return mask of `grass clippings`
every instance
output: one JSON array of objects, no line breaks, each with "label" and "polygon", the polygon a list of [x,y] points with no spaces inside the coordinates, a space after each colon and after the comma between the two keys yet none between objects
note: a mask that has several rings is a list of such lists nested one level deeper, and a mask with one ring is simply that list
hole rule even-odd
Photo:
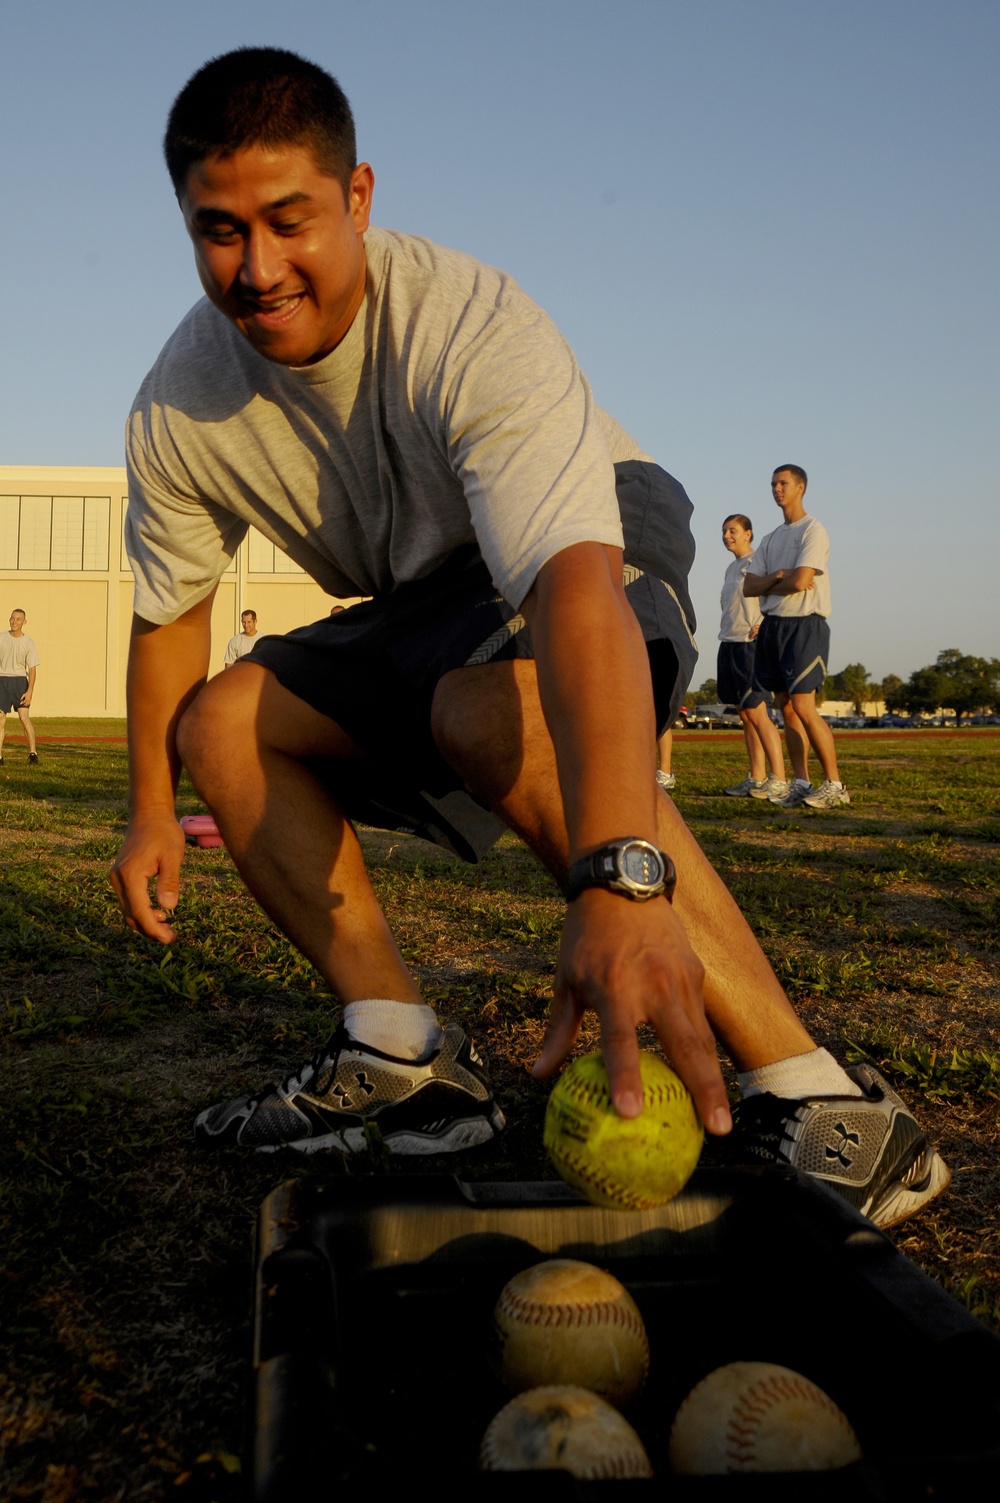
[{"label": "grass clippings", "polygon": [[[99,733],[101,724],[41,723],[41,763],[29,769],[12,734],[0,781],[0,1497],[50,1503],[131,1499],[226,1503],[240,1496],[253,1214],[274,1183],[305,1170],[291,1159],[195,1152],[191,1119],[203,1105],[284,1074],[321,1043],[337,1014],[329,989],[253,904],[223,849],[189,851],[176,947],[164,952],[123,930],[106,878],[125,825],[125,749],[119,744],[69,739]],[[1000,737],[988,732],[958,739],[942,734],[911,739],[868,733],[839,743],[853,806],[822,815],[721,796],[744,773],[741,738],[675,739],[676,801],[732,890],[815,1038],[843,1059],[871,1058],[911,1101],[955,1173],[951,1190],[897,1233],[902,1249],[987,1324],[1000,1327],[1000,1131],[1000,851]],[[436,1008],[463,1023],[486,1050],[510,1130],[495,1146],[451,1160],[398,1164],[379,1155],[345,1163],[335,1156],[307,1167],[329,1175],[460,1171],[466,1178],[550,1178],[540,1141],[546,1090],[526,1074],[542,1035],[563,909],[552,880],[511,836],[477,868],[464,867],[412,837],[362,831],[375,885],[406,957]],[[183,785],[178,813],[201,807]]]}]

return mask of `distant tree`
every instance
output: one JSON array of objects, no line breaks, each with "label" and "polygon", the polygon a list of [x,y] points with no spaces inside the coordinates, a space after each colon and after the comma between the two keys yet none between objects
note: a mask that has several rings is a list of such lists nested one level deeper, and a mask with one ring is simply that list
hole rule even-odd
[{"label": "distant tree", "polygon": [[960,721],[963,715],[994,709],[1000,699],[1000,660],[964,655],[957,649],[946,649],[939,653],[935,667],[942,680],[941,707],[955,710],[956,718]]},{"label": "distant tree", "polygon": [[697,705],[718,703],[718,686],[715,678],[707,678],[698,689],[689,691],[687,699]]},{"label": "distant tree", "polygon": [[851,701],[858,716],[863,715],[865,704],[874,697],[874,687],[870,681],[867,669],[860,662],[849,665],[833,678],[838,696]]},{"label": "distant tree", "polygon": [[905,686],[903,682],[897,675],[889,673],[878,687],[878,698],[881,698],[887,711],[898,711],[906,708],[905,701]]},{"label": "distant tree", "polygon": [[946,686],[943,674],[934,666],[928,666],[914,671],[904,686],[900,696],[903,702],[903,706],[910,714],[933,713],[945,703]]}]

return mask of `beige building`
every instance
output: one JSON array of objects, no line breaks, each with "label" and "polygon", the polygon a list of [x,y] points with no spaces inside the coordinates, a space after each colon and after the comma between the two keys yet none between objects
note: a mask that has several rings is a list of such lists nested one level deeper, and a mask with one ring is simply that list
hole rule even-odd
[{"label": "beige building", "polygon": [[[28,467],[0,466],[0,630],[5,630],[12,609],[23,608],[27,616],[26,632],[36,642],[41,662],[31,711],[37,716],[124,716],[125,679],[134,587],[124,545],[127,488],[124,468]],[[213,606],[211,674],[222,670],[225,645],[239,631],[242,610],[255,609],[261,633],[281,633],[326,615],[334,602],[302,569],[252,528],[220,583]]]}]

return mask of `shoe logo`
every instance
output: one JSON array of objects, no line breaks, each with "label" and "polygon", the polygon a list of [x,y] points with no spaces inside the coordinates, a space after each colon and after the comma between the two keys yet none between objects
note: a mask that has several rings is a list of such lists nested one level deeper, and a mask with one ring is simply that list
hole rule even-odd
[{"label": "shoe logo", "polygon": [[860,1146],[860,1135],[854,1132],[849,1132],[841,1121],[834,1125],[834,1132],[839,1134],[839,1141],[833,1145],[827,1145],[825,1150],[827,1159],[836,1159],[845,1168],[852,1168],[853,1162],[847,1151],[847,1145]]},{"label": "shoe logo", "polygon": [[473,1043],[470,1040],[469,1047],[469,1058],[472,1063],[478,1066],[482,1066],[482,1060]]},{"label": "shoe logo", "polygon": [[[352,1097],[349,1088],[339,1083],[334,1086],[332,1094],[336,1099],[338,1107],[350,1109],[361,1102],[356,1103]],[[363,1098],[370,1096],[375,1090],[374,1084],[369,1081],[365,1072],[362,1070],[355,1073],[354,1079],[357,1083],[359,1093],[363,1093]]]}]

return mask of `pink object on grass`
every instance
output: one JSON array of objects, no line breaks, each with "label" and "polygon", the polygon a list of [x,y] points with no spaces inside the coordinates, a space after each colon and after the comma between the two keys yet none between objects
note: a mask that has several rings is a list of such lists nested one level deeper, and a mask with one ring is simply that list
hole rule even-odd
[{"label": "pink object on grass", "polygon": [[188,842],[206,848],[222,846],[224,842],[212,815],[188,815],[181,818],[179,822]]}]

